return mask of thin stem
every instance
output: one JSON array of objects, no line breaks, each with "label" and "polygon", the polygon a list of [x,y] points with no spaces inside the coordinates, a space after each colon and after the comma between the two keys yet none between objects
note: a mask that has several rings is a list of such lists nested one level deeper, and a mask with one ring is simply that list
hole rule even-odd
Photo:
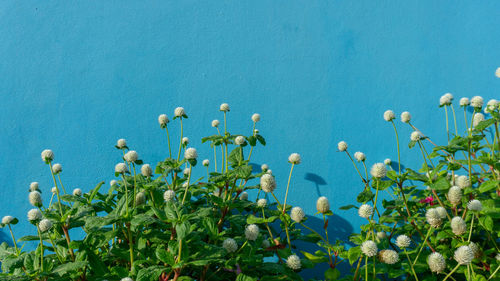
[{"label": "thin stem", "polygon": [[165,127],[167,135],[168,144],[169,152],[169,157],[172,158],[171,149],[171,145],[169,133],[168,128],[166,125]]},{"label": "thin stem", "polygon": [[180,117],[181,133],[180,137],[180,141],[178,153],[177,161],[179,161],[182,147],[183,130],[183,126],[182,117]]},{"label": "thin stem", "polygon": [[56,188],[57,193],[57,197],[59,205],[59,209],[61,217],[63,216],[62,205],[61,203],[59,190],[56,179],[55,178],[54,174],[52,170],[52,165],[50,161],[48,162],[49,166],[52,177]]},{"label": "thin stem", "polygon": [[464,107],[464,114],[465,126],[467,135],[469,134],[468,129],[468,124],[467,120],[466,107]]},{"label": "thin stem", "polygon": [[415,264],[418,259],[418,258],[424,247],[424,245],[426,242],[429,236],[433,229],[433,227],[431,226],[428,231],[423,243],[421,244],[420,249],[418,252],[417,256],[416,256],[412,265],[416,265]]},{"label": "thin stem", "polygon": [[[265,222],[266,227],[269,233],[271,240],[274,241],[274,236],[273,238],[272,232],[267,222]],[[265,215],[264,208],[262,208],[262,213],[264,221],[266,219]]]},{"label": "thin stem", "polygon": [[454,267],[456,268],[452,268],[454,269],[447,275],[445,277],[442,281],[445,281],[447,279],[459,268],[460,264],[456,264],[458,265]]},{"label": "thin stem", "polygon": [[190,163],[189,166],[189,172],[188,179],[185,191],[181,205],[182,204],[184,204],[187,194],[190,183],[191,173],[192,169],[192,165]]},{"label": "thin stem", "polygon": [[217,158],[216,147],[214,143],[214,162],[215,172],[217,172]]},{"label": "thin stem", "polygon": [[127,218],[129,214],[129,210],[128,193],[128,188],[126,180],[124,174],[122,174],[122,176],[125,188],[126,205],[126,210]]},{"label": "thin stem", "polygon": [[209,170],[208,166],[206,166],[207,174],[207,183],[209,179]]},{"label": "thin stem", "polygon": [[448,144],[450,140],[449,133],[449,129],[448,118],[447,105],[444,105],[445,112],[446,118],[446,127],[448,142]]},{"label": "thin stem", "polygon": [[365,280],[368,281],[368,256],[365,256]]},{"label": "thin stem", "polygon": [[40,240],[40,244],[41,254],[40,256],[41,268],[42,273],[44,270],[44,262],[43,257],[44,255],[43,242],[40,229],[39,226],[38,222],[36,225],[38,234]]},{"label": "thin stem", "polygon": [[68,194],[67,193],[65,189],[61,180],[60,174],[59,173],[57,174],[59,181],[59,182],[61,186],[64,193],[64,194]]},{"label": "thin stem", "polygon": [[499,270],[500,268],[500,264],[496,269],[491,275],[488,279],[488,280],[492,279]]},{"label": "thin stem", "polygon": [[474,222],[474,218],[475,218],[474,214],[472,214],[471,224],[469,233],[467,242],[470,242],[471,237],[472,233],[473,226]]},{"label": "thin stem", "polygon": [[19,254],[19,251],[17,246],[17,242],[15,241],[17,241],[14,236],[10,223],[8,225],[9,229],[13,242],[13,243],[15,247],[16,252],[16,256],[20,255]]},{"label": "thin stem", "polygon": [[50,234],[50,232],[48,235],[54,250],[54,252],[55,252],[58,259],[62,264],[63,262],[63,261],[59,254],[58,249],[57,251],[56,245],[53,240]]},{"label": "thin stem", "polygon": [[399,139],[397,130],[393,120],[391,120],[391,122],[393,126],[395,132],[397,144],[398,154],[398,161],[399,175],[401,175],[401,167],[400,152]]},{"label": "thin stem", "polygon": [[419,280],[415,272],[413,264],[406,250],[406,248],[404,248],[404,252],[407,257],[408,260],[410,265],[411,269],[416,281],[418,281]]},{"label": "thin stem", "polygon": [[[324,228],[327,245],[330,245],[329,240],[328,233],[326,225],[327,225],[326,215],[324,214],[323,213]],[[333,265],[332,257],[330,247],[327,248],[329,258],[330,260],[330,265]]]},{"label": "thin stem", "polygon": [[135,163],[132,163],[133,170],[134,174],[134,194],[133,192],[134,209],[136,206],[136,199],[135,201],[136,195],[137,185],[136,178],[136,174]]},{"label": "thin stem", "polygon": [[455,135],[459,136],[458,135],[458,131],[456,117],[455,111],[452,103],[450,106],[450,107],[452,110],[454,122],[455,130]]},{"label": "thin stem", "polygon": [[[377,202],[378,198],[379,186],[379,181],[377,178],[376,183],[376,191],[374,205],[374,209],[376,209]],[[373,220],[374,214],[376,213],[372,212],[371,220]]]},{"label": "thin stem", "polygon": [[128,223],[126,224],[128,236],[129,248],[129,250],[131,266],[131,272],[134,272],[134,260],[133,243],[133,239],[130,227],[130,223]]},{"label": "thin stem", "polygon": [[283,210],[283,215],[286,211],[286,205],[288,194],[290,182],[293,170],[295,164],[292,163],[287,184],[286,192],[284,201]]},{"label": "thin stem", "polygon": [[301,222],[300,223],[301,225],[309,230],[319,236],[321,240],[322,240],[326,243],[329,244],[319,233],[307,226]]}]

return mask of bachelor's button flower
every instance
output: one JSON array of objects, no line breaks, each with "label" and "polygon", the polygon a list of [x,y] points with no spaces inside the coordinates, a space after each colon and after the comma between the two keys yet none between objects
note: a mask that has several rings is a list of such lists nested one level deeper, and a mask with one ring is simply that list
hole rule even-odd
[{"label": "bachelor's button flower", "polygon": [[141,191],[136,194],[135,201],[136,205],[140,205],[145,204],[146,200],[146,198],[145,193]]},{"label": "bachelor's button flower", "polygon": [[187,148],[184,154],[184,158],[188,160],[196,159],[198,157],[197,150],[194,148]]},{"label": "bachelor's button flower", "polygon": [[410,136],[411,141],[417,142],[418,141],[422,138],[422,133],[419,131],[413,131]]},{"label": "bachelor's button flower", "polygon": [[475,108],[479,108],[479,109],[483,107],[484,102],[483,98],[480,96],[474,96],[470,101],[471,106]]},{"label": "bachelor's button flower", "polygon": [[479,200],[475,199],[473,200],[472,200],[467,204],[467,208],[472,211],[477,212],[481,211],[482,209],[482,204]]},{"label": "bachelor's button flower", "polygon": [[238,248],[238,246],[235,240],[231,238],[226,238],[223,242],[222,247],[229,253],[235,252]]},{"label": "bachelor's button flower", "polygon": [[178,107],[176,108],[175,108],[174,112],[174,116],[179,117],[181,117],[185,115],[185,111],[183,107]]},{"label": "bachelor's button flower", "polygon": [[168,122],[169,124],[169,120],[166,114],[163,114],[159,115],[158,119],[158,123],[163,127],[167,125]]},{"label": "bachelor's button flower", "polygon": [[366,159],[366,155],[362,152],[358,152],[360,151],[354,153],[354,158],[359,162],[365,161]]},{"label": "bachelor's button flower", "polygon": [[262,208],[266,207],[267,203],[267,200],[263,198],[259,199],[257,202],[257,206]]},{"label": "bachelor's button flower", "polygon": [[241,145],[245,144],[246,141],[244,137],[242,136],[238,136],[234,139],[236,140],[234,141],[236,145]]},{"label": "bachelor's button flower", "polygon": [[75,188],[72,193],[74,196],[82,196],[82,190],[79,188]]},{"label": "bachelor's button flower", "polygon": [[453,97],[454,96],[449,93],[446,94],[442,96],[441,96],[440,100],[440,104],[441,106],[446,105],[450,105],[452,101]]},{"label": "bachelor's button flower", "polygon": [[446,267],[446,263],[444,258],[440,253],[436,252],[430,254],[427,259],[427,262],[431,271],[437,273],[443,272]]},{"label": "bachelor's button flower", "polygon": [[381,250],[379,253],[379,257],[382,262],[388,264],[394,264],[398,262],[399,260],[399,255],[396,251],[387,249],[385,250]]},{"label": "bachelor's button flower", "polygon": [[14,217],[10,216],[4,216],[2,219],[2,224],[10,224],[14,219]]},{"label": "bachelor's button flower", "polygon": [[132,150],[129,151],[125,154],[123,158],[125,159],[125,161],[132,163],[132,162],[136,162],[138,159],[138,153],[136,151]]},{"label": "bachelor's button flower", "polygon": [[409,247],[409,246],[411,242],[410,238],[406,235],[399,235],[396,239],[396,245],[401,249]]},{"label": "bachelor's button flower", "polygon": [[459,176],[455,179],[456,185],[463,189],[470,186],[470,182],[467,176],[463,175],[462,175],[460,176]]},{"label": "bachelor's button flower", "polygon": [[39,183],[37,182],[33,182],[29,184],[31,185],[30,186],[29,190],[30,192],[33,191],[38,191],[39,189]]},{"label": "bachelor's button flower", "polygon": [[117,142],[116,146],[121,149],[125,148],[127,145],[126,140],[124,139],[119,139]]},{"label": "bachelor's button flower", "polygon": [[124,163],[119,163],[115,165],[115,172],[118,173],[123,174],[129,171],[128,170],[128,169],[126,164]]},{"label": "bachelor's button flower", "polygon": [[461,107],[464,107],[469,105],[470,103],[469,99],[465,97],[464,97],[460,99],[459,103]]},{"label": "bachelor's button flower", "polygon": [[461,203],[462,193],[462,191],[460,187],[457,186],[453,186],[449,189],[448,194],[448,198],[450,202],[453,206],[456,206]]},{"label": "bachelor's button flower", "polygon": [[212,121],[211,124],[212,127],[218,127],[220,123],[218,119],[217,121],[216,119]]},{"label": "bachelor's button flower", "polygon": [[440,227],[440,226],[442,222],[441,217],[439,213],[435,208],[430,208],[432,209],[428,209],[425,216],[427,221],[432,227],[436,228]]},{"label": "bachelor's button flower", "polygon": [[172,201],[175,197],[175,192],[172,190],[167,190],[165,191],[163,196],[165,201],[167,202]]},{"label": "bachelor's button flower", "polygon": [[39,209],[30,209],[32,210],[28,211],[27,216],[29,221],[32,222],[40,220],[42,218],[42,214]]},{"label": "bachelor's button flower", "polygon": [[46,219],[42,219],[39,223],[39,228],[41,232],[45,232],[52,228],[52,222],[50,220]]},{"label": "bachelor's button flower", "polygon": [[475,115],[474,113],[473,122],[473,126],[476,127],[481,122],[485,120],[485,116],[481,113],[476,113]]},{"label": "bachelor's button flower", "polygon": [[452,219],[451,224],[452,232],[456,235],[461,235],[465,233],[466,231],[466,224],[464,220],[461,217],[457,216]]},{"label": "bachelor's button flower", "polygon": [[210,161],[208,159],[204,159],[202,162],[202,165],[205,166],[209,166]]},{"label": "bachelor's button flower", "polygon": [[55,174],[57,174],[61,172],[62,170],[62,165],[58,163],[56,165],[55,163],[52,167],[52,172]]},{"label": "bachelor's button flower", "polygon": [[384,160],[384,164],[387,165],[391,165],[392,162],[391,159],[388,158]]}]

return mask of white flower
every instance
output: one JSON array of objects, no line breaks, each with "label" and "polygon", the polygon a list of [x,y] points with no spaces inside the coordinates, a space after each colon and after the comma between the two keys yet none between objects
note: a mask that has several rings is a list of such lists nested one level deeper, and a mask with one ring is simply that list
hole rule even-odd
[{"label": "white flower", "polygon": [[129,277],[124,277],[126,278],[123,278],[119,281],[135,281],[133,279]]},{"label": "white flower", "polygon": [[473,252],[469,246],[461,246],[455,251],[454,255],[454,259],[461,265],[466,265],[470,264],[474,257],[474,253]]},{"label": "white flower", "polygon": [[388,158],[384,160],[384,164],[387,165],[391,165],[392,162],[391,159]]},{"label": "white flower", "polygon": [[30,191],[35,191],[39,190],[39,183],[37,182],[34,182],[30,183],[30,186],[29,191],[32,192]]},{"label": "white flower", "polygon": [[254,123],[255,121],[255,123],[259,121],[260,121],[260,114],[256,113],[254,113],[251,118]]},{"label": "white flower", "polygon": [[42,214],[39,209],[31,209],[27,214],[28,219],[30,222],[40,220],[42,218]]},{"label": "white flower", "polygon": [[460,187],[456,186],[453,186],[449,189],[448,194],[448,198],[451,204],[455,206],[456,206],[461,203],[462,193],[462,191]]},{"label": "white flower", "polygon": [[2,219],[2,224],[10,224],[14,219],[14,217],[10,216],[4,216]]},{"label": "white flower", "polygon": [[210,159],[205,159],[202,161],[202,165],[205,166],[209,166],[210,161],[208,160]]},{"label": "white flower", "polygon": [[116,146],[121,149],[125,148],[127,145],[126,140],[124,139],[119,139],[117,142]]},{"label": "white flower", "polygon": [[498,67],[495,72],[495,76],[499,78],[500,78],[500,67]]},{"label": "white flower", "polygon": [[254,131],[255,134],[258,134],[259,132],[258,128],[257,130],[256,128]]},{"label": "white flower", "polygon": [[441,106],[446,105],[450,105],[453,99],[453,95],[449,93],[444,94],[446,95],[441,96],[440,100],[440,104]]},{"label": "white flower", "polygon": [[136,205],[140,205],[145,204],[146,200],[146,198],[145,193],[141,191],[136,194],[135,201]]},{"label": "white flower", "polygon": [[51,193],[56,194],[57,192],[57,186],[56,188],[55,186],[51,188]]},{"label": "white flower", "polygon": [[441,217],[439,213],[435,208],[430,208],[432,209],[428,209],[425,216],[427,221],[432,227],[436,228],[440,227],[440,226],[442,222]]},{"label": "white flower", "polygon": [[480,96],[474,96],[470,101],[471,106],[475,108],[481,108],[483,106],[484,102],[483,98]]},{"label": "white flower", "polygon": [[444,258],[440,253],[436,252],[435,252],[431,254],[430,254],[427,259],[427,262],[431,271],[434,272],[438,273],[443,272],[446,267],[446,263]]},{"label": "white flower", "polygon": [[61,172],[62,170],[62,165],[58,163],[56,165],[55,163],[52,167],[52,172],[55,174],[57,174]]},{"label": "white flower", "polygon": [[497,253],[495,257],[496,260],[499,261],[500,261],[500,253]]},{"label": "white flower", "polygon": [[470,103],[469,99],[465,97],[461,98],[459,102],[460,106],[468,106]]},{"label": "white flower", "polygon": [[459,176],[455,179],[456,183],[456,185],[463,189],[470,186],[470,182],[467,176],[463,175]]},{"label": "white flower", "polygon": [[153,173],[153,171],[150,165],[149,164],[145,164],[141,166],[141,174],[145,177],[151,177]]},{"label": "white flower", "polygon": [[29,193],[29,200],[30,204],[36,207],[38,207],[42,206],[42,200],[41,193],[37,191],[33,191]]},{"label": "white flower", "polygon": [[265,173],[267,174],[263,174],[260,179],[260,185],[263,191],[267,193],[273,192],[276,187],[276,184],[275,179],[271,174]]},{"label": "white flower", "polygon": [[222,247],[229,253],[235,252],[238,248],[237,242],[234,239],[230,238],[226,238],[223,242]]},{"label": "white flower", "polygon": [[485,113],[490,113],[494,111],[499,108],[498,107],[500,102],[499,101],[495,99],[492,99],[488,101],[486,106],[484,110]]},{"label": "white flower", "polygon": [[183,175],[188,176],[190,172],[190,169],[189,168],[185,168],[183,171]]},{"label": "white flower", "polygon": [[354,154],[354,158],[359,162],[365,161],[366,159],[366,155],[362,152],[355,152]]},{"label": "white flower", "polygon": [[411,141],[417,142],[418,141],[422,138],[422,133],[419,131],[413,131],[410,136]]},{"label": "white flower", "polygon": [[386,171],[387,173],[386,166],[382,163],[375,163],[371,168],[370,173],[373,177],[378,178],[382,178],[386,176]]},{"label": "white flower", "polygon": [[186,180],[182,185],[183,189],[184,188],[188,187],[188,183]]},{"label": "white flower", "polygon": [[128,169],[126,164],[121,162],[121,163],[116,164],[115,167],[115,172],[118,173],[122,174],[128,172]]},{"label": "white flower", "polygon": [[172,201],[175,197],[175,192],[172,190],[167,190],[165,191],[163,196],[165,201],[167,202]]},{"label": "white flower", "polygon": [[117,184],[117,181],[115,180],[111,180],[110,183],[111,188],[112,187]]},{"label": "white flower", "polygon": [[363,242],[361,246],[361,250],[365,256],[372,257],[376,255],[378,250],[376,243],[371,240],[366,240],[368,241]]},{"label": "white flower", "polygon": [[347,150],[348,146],[346,142],[344,141],[340,141],[337,146],[338,146],[338,150],[342,152]]},{"label": "white flower", "polygon": [[267,240],[263,240],[262,245],[263,249],[264,247],[265,249],[270,247],[270,242]]},{"label": "white flower", "polygon": [[398,262],[399,260],[399,255],[396,251],[392,250],[381,250],[379,253],[379,257],[382,262],[388,264],[394,264]]},{"label": "white flower", "polygon": [[383,231],[378,232],[376,233],[377,237],[379,240],[383,239],[387,237],[387,234]]},{"label": "white flower", "polygon": [[465,233],[466,231],[466,224],[464,220],[461,217],[457,216],[452,219],[451,224],[452,232],[456,235],[461,235]]},{"label": "white flower", "polygon": [[247,226],[245,230],[245,236],[248,240],[255,241],[257,238],[259,233],[259,229],[257,225],[253,224],[251,224]]},{"label": "white flower", "polygon": [[475,115],[474,113],[473,124],[474,128],[475,126],[479,125],[479,123],[485,120],[485,116],[481,113],[476,113]]},{"label": "white flower", "polygon": [[261,166],[261,170],[264,172],[269,169],[268,165],[266,164],[262,164]]},{"label": "white flower", "polygon": [[257,206],[262,208],[266,207],[267,203],[267,200],[263,198],[259,199],[257,202]]},{"label": "white flower", "polygon": [[45,232],[52,228],[52,222],[50,220],[46,219],[42,219],[39,223],[39,228],[41,232]]},{"label": "white flower", "polygon": [[474,242],[470,242],[468,246],[472,250],[474,257],[480,257],[480,253],[481,254],[479,246],[475,243]]},{"label": "white flower", "polygon": [[272,175],[272,171],[273,170],[269,169],[265,172],[268,174]]},{"label": "white flower", "polygon": [[166,114],[161,114],[160,116],[159,114],[158,121],[160,125],[161,126],[165,126],[168,122],[169,124],[169,120]]},{"label": "white flower", "polygon": [[396,245],[401,249],[409,247],[410,243],[411,243],[411,239],[406,235],[399,235],[396,239]]},{"label": "white flower", "polygon": [[330,205],[328,199],[324,196],[318,198],[316,203],[316,207],[319,213],[325,214],[325,213],[329,212],[330,208]]},{"label": "white flower", "polygon": [[298,207],[293,207],[290,214],[291,219],[296,222],[299,223],[304,220],[305,214],[302,208]]},{"label": "white flower", "polygon": [[237,136],[235,139],[235,144],[238,145],[243,145],[246,141],[244,137],[242,136]]},{"label": "white flower", "polygon": [[240,195],[240,200],[248,200],[248,193],[246,192],[242,192]]},{"label": "white flower", "polygon": [[367,219],[371,217],[373,213],[373,207],[367,204],[362,204],[358,210],[358,215],[363,218],[365,218]]},{"label": "white flower", "polygon": [[482,210],[482,204],[479,200],[475,199],[473,200],[472,200],[467,204],[467,208],[472,211],[478,212]]},{"label": "white flower", "polygon": [[184,154],[184,158],[188,160],[195,159],[198,157],[197,151],[196,149],[191,147],[192,148],[187,148]]},{"label": "white flower", "polygon": [[297,153],[293,153],[289,155],[288,160],[291,164],[300,164],[301,162],[301,156]]},{"label": "white flower", "polygon": [[133,150],[129,150],[124,156],[125,161],[130,162],[128,163],[136,162],[138,159],[138,153],[135,151]]},{"label": "white flower", "polygon": [[224,103],[220,105],[220,111],[226,112],[230,111],[229,105],[226,103]]},{"label": "white flower", "polygon": [[411,115],[408,111],[404,111],[406,112],[401,113],[401,121],[404,123],[409,123],[411,119]]},{"label": "white flower", "polygon": [[183,137],[181,141],[183,145],[187,145],[189,142],[189,138],[187,137]]},{"label": "white flower", "polygon": [[75,196],[82,196],[82,190],[79,188],[77,188],[73,190],[72,194]]},{"label": "white flower", "polygon": [[174,116],[177,117],[181,117],[185,115],[185,111],[183,107],[178,107],[176,108],[175,108],[174,112]]},{"label": "white flower", "polygon": [[447,213],[446,209],[440,206],[435,208],[438,214],[440,219],[443,219],[447,217]]},{"label": "white flower", "polygon": [[299,257],[297,255],[293,254],[294,255],[291,255],[287,258],[286,263],[289,268],[293,270],[299,270],[301,267],[301,261]]},{"label": "white flower", "polygon": [[41,156],[42,160],[47,163],[48,162],[52,161],[54,158],[54,154],[52,150],[48,149],[42,151]]},{"label": "white flower", "polygon": [[395,114],[392,110],[388,110],[384,112],[383,116],[384,120],[389,122],[393,120],[394,118],[395,120]]},{"label": "white flower", "polygon": [[216,119],[212,121],[211,124],[212,127],[218,127],[220,123],[218,119],[217,121]]}]

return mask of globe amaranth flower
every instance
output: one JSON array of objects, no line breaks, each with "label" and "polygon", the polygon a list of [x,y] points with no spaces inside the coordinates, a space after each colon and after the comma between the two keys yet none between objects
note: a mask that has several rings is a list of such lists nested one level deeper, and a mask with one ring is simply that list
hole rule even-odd
[{"label": "globe amaranth flower", "polygon": [[273,170],[269,169],[265,172],[268,174],[272,175],[272,171]]},{"label": "globe amaranth flower", "polygon": [[291,255],[287,258],[286,263],[289,268],[293,270],[299,270],[301,267],[301,261],[299,257],[297,255],[293,254],[294,255]]},{"label": "globe amaranth flower", "polygon": [[406,235],[399,235],[396,239],[396,245],[401,249],[409,247],[410,243],[411,243],[411,239]]},{"label": "globe amaranth flower", "polygon": [[56,188],[55,186],[51,188],[51,193],[56,194],[57,194],[57,189],[58,191],[57,186]]},{"label": "globe amaranth flower", "polygon": [[245,144],[246,141],[244,137],[242,136],[238,136],[234,139],[236,140],[234,141],[236,145],[241,145]]},{"label": "globe amaranth flower", "polygon": [[129,277],[124,277],[126,278],[122,278],[121,281],[135,281],[133,279]]},{"label": "globe amaranth flower", "polygon": [[451,105],[453,99],[453,95],[449,93],[447,93],[442,96],[441,95],[440,102],[440,106],[447,105]]},{"label": "globe amaranth flower", "polygon": [[354,153],[354,157],[358,162],[362,162],[366,160],[366,155],[362,152],[358,152],[360,151]]},{"label": "globe amaranth flower", "polygon": [[318,212],[324,214],[330,211],[330,205],[328,200],[327,197],[323,196],[317,199],[316,206]]},{"label": "globe amaranth flower", "polygon": [[219,120],[216,119],[212,121],[211,124],[212,127],[218,127],[220,123]]},{"label": "globe amaranth flower", "polygon": [[260,121],[261,116],[259,115],[261,114],[255,113],[254,113],[251,118],[254,123],[255,121],[255,123],[259,121]]},{"label": "globe amaranth flower", "polygon": [[75,188],[72,193],[74,196],[82,196],[82,190],[79,188]]},{"label": "globe amaranth flower", "polygon": [[470,101],[470,105],[475,108],[482,108],[482,107],[484,103],[484,101],[482,97],[480,96],[474,96]]},{"label": "globe amaranth flower", "polygon": [[115,180],[111,180],[110,183],[111,188],[112,187],[116,185],[117,185],[117,181]]},{"label": "globe amaranth flower", "polygon": [[41,155],[41,159],[45,162],[47,163],[52,161],[54,159],[54,155],[53,151],[49,149],[46,149],[42,151]]},{"label": "globe amaranth flower", "polygon": [[254,129],[254,134],[258,134],[259,132],[259,130],[258,129]]},{"label": "globe amaranth flower", "polygon": [[196,149],[191,147],[192,148],[187,148],[184,154],[184,158],[188,160],[196,159],[198,156],[197,151]]},{"label": "globe amaranth flower", "polygon": [[248,194],[247,192],[243,192],[241,193],[239,198],[241,199],[239,200],[248,200]]},{"label": "globe amaranth flower", "polygon": [[392,161],[392,160],[388,158],[384,160],[384,164],[387,165],[391,165]]},{"label": "globe amaranth flower", "polygon": [[376,255],[378,251],[378,247],[377,247],[376,243],[371,240],[366,240],[368,241],[363,242],[361,246],[361,249],[362,253],[368,257],[372,257]]},{"label": "globe amaranth flower", "polygon": [[408,111],[404,111],[406,112],[401,113],[401,121],[404,123],[409,123],[411,120],[411,115]]},{"label": "globe amaranth flower", "polygon": [[463,175],[459,176],[455,179],[455,181],[456,185],[463,189],[470,186],[471,185],[470,181],[467,176]]},{"label": "globe amaranth flower", "polygon": [[31,222],[40,220],[42,218],[42,214],[39,209],[30,209],[32,210],[28,211],[27,216],[28,220]]},{"label": "globe amaranth flower", "polygon": [[474,257],[474,253],[473,252],[469,246],[461,246],[455,251],[454,255],[454,259],[461,265],[466,265],[470,264]]},{"label": "globe amaranth flower", "polygon": [[476,127],[481,122],[485,120],[485,116],[481,113],[476,113],[475,115],[474,113],[473,122],[473,126]]},{"label": "globe amaranth flower", "polygon": [[262,164],[261,166],[261,170],[264,172],[269,169],[268,165],[266,164]]},{"label": "globe amaranth flower", "polygon": [[276,187],[276,184],[275,179],[271,174],[265,173],[267,174],[263,174],[260,179],[260,185],[263,191],[267,193],[273,192]]},{"label": "globe amaranth flower", "polygon": [[138,160],[138,153],[136,151],[132,150],[130,150],[123,156],[124,160],[130,163],[135,162]]},{"label": "globe amaranth flower", "polygon": [[383,263],[390,264],[394,264],[398,262],[399,260],[399,255],[396,251],[388,249],[384,250],[381,250],[379,253],[379,258]]},{"label": "globe amaranth flower", "polygon": [[498,67],[495,72],[495,76],[499,78],[500,78],[500,67]]},{"label": "globe amaranth flower", "polygon": [[371,168],[370,173],[373,177],[378,178],[382,178],[386,176],[386,171],[387,173],[386,166],[382,163],[375,163]]},{"label": "globe amaranth flower", "polygon": [[205,166],[209,166],[210,161],[208,160],[210,159],[205,159],[202,161],[202,165]]},{"label": "globe amaranth flower", "polygon": [[52,228],[52,222],[50,220],[46,219],[42,219],[39,223],[39,228],[41,232],[45,232]]},{"label": "globe amaranth flower", "polygon": [[446,209],[440,206],[439,206],[435,208],[438,214],[440,219],[443,219],[447,217],[447,213]]},{"label": "globe amaranth flower", "polygon": [[389,122],[395,119],[395,113],[391,110],[386,110],[383,115],[384,120]]},{"label": "globe amaranth flower", "polygon": [[151,177],[153,173],[153,171],[150,165],[149,164],[145,164],[141,166],[141,174],[145,177]]},{"label": "globe amaranth flower", "polygon": [[188,176],[190,172],[190,169],[189,168],[185,168],[183,171],[183,175]]},{"label": "globe amaranth flower", "polygon": [[379,240],[383,239],[387,237],[387,235],[384,231],[380,231],[376,233],[376,235]]},{"label": "globe amaranth flower", "polygon": [[428,256],[427,261],[429,267],[432,272],[439,273],[443,272],[446,267],[446,263],[444,258],[440,253],[436,252],[435,252],[433,253],[432,253]]},{"label": "globe amaranth flower", "polygon": [[347,150],[348,146],[346,142],[344,141],[340,141],[337,146],[338,146],[338,150],[342,152]]},{"label": "globe amaranth flower", "polygon": [[367,204],[362,204],[358,210],[358,215],[363,218],[369,219],[372,216],[373,212],[373,207]]},{"label": "globe amaranth flower", "polygon": [[140,205],[145,204],[146,200],[146,196],[144,192],[141,191],[136,194],[135,201],[136,205]]},{"label": "globe amaranth flower", "polygon": [[14,219],[14,217],[10,216],[4,216],[2,219],[2,224],[10,224]]},{"label": "globe amaranth flower", "polygon": [[470,100],[468,98],[464,97],[460,99],[459,103],[461,107],[464,107],[469,105],[470,104]]},{"label": "globe amaranth flower", "polygon": [[115,167],[115,172],[118,173],[123,174],[129,171],[128,170],[128,169],[126,164],[121,162],[121,163],[116,164]]},{"label": "globe amaranth flower", "polygon": [[253,241],[255,241],[257,238],[259,234],[259,230],[258,226],[254,224],[251,224],[247,226],[245,230],[245,236],[248,240]]},{"label": "globe amaranth flower", "polygon": [[185,115],[185,111],[183,107],[178,107],[176,108],[175,108],[174,112],[174,116],[177,117],[183,117]]},{"label": "globe amaranth flower", "polygon": [[158,122],[161,127],[163,127],[167,125],[168,122],[169,124],[169,119],[166,114],[160,114],[158,118]]},{"label": "globe amaranth flower", "polygon": [[436,228],[440,227],[440,226],[442,222],[441,217],[439,213],[435,208],[430,208],[432,209],[428,209],[425,216],[427,221],[432,227]]},{"label": "globe amaranth flower", "polygon": [[472,211],[476,212],[480,212],[482,209],[482,204],[479,200],[475,199],[470,201],[469,201],[467,205],[467,208]]},{"label": "globe amaranth flower", "polygon": [[228,104],[226,103],[224,103],[220,105],[220,111],[226,112],[230,111],[230,108]]},{"label": "globe amaranth flower", "polygon": [[30,204],[36,207],[41,207],[42,205],[42,200],[41,193],[37,191],[33,191],[29,193],[29,200]]},{"label": "globe amaranth flower", "polygon": [[39,189],[39,183],[37,182],[33,182],[29,184],[31,185],[30,186],[29,190],[30,192],[33,191],[38,191]]},{"label": "globe amaranth flower", "polygon": [[484,108],[484,112],[486,113],[490,113],[494,111],[499,108],[498,107],[500,102],[499,101],[495,99],[492,99],[488,101],[486,107]]},{"label": "globe amaranth flower", "polygon": [[301,156],[297,153],[293,153],[289,155],[288,159],[289,163],[294,164],[300,164],[301,162]]},{"label": "globe amaranth flower", "polygon": [[232,253],[236,251],[238,248],[237,242],[233,239],[231,238],[227,238],[223,241],[222,246],[228,253]]},{"label": "globe amaranth flower", "polygon": [[187,145],[189,142],[189,138],[187,137],[183,137],[181,141],[183,145]]},{"label": "globe amaranth flower", "polygon": [[57,174],[61,172],[62,172],[62,165],[58,163],[56,165],[55,163],[52,167],[52,172],[53,174]]},{"label": "globe amaranth flower", "polygon": [[470,242],[468,246],[469,246],[469,247],[472,251],[475,258],[477,258],[481,256],[481,252],[479,247],[476,243],[472,242]]},{"label": "globe amaranth flower", "polygon": [[449,189],[448,194],[448,198],[450,202],[453,206],[456,206],[460,204],[461,202],[462,195],[462,191],[460,187],[456,186],[453,186]]},{"label": "globe amaranth flower", "polygon": [[419,131],[413,131],[410,136],[410,140],[416,142],[418,141],[423,137],[421,132]]},{"label": "globe amaranth flower", "polygon": [[127,143],[125,139],[119,139],[117,142],[116,146],[121,149],[125,148],[127,145]]},{"label": "globe amaranth flower", "polygon": [[302,208],[298,207],[293,207],[291,210],[290,216],[292,220],[298,223],[302,222],[304,220],[305,214]]},{"label": "globe amaranth flower", "polygon": [[262,208],[266,207],[267,203],[267,200],[263,198],[259,199],[257,202],[257,206],[261,208]]},{"label": "globe amaranth flower", "polygon": [[165,191],[163,196],[165,201],[167,202],[172,201],[175,197],[175,191],[171,190],[167,190]]}]

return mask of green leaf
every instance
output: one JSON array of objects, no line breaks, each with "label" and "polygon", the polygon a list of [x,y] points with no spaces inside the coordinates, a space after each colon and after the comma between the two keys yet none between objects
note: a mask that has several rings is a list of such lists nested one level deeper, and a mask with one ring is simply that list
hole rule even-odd
[{"label": "green leaf", "polygon": [[484,215],[479,218],[482,224],[486,230],[491,231],[493,231],[493,220],[490,216]]},{"label": "green leaf", "polygon": [[479,191],[482,193],[490,191],[490,190],[498,188],[499,186],[500,181],[496,180],[491,180],[483,182],[479,188]]},{"label": "green leaf", "polygon": [[328,268],[324,273],[326,281],[327,280],[337,280],[340,276],[340,271],[337,269]]},{"label": "green leaf", "polygon": [[350,264],[352,265],[361,255],[361,249],[358,245],[358,247],[353,247],[348,250],[348,259]]},{"label": "green leaf", "polygon": [[328,258],[325,256],[317,256],[304,251],[301,251],[302,255],[303,253],[305,257],[314,263],[319,263],[328,262]]},{"label": "green leaf", "polygon": [[172,253],[162,248],[157,248],[155,252],[157,258],[163,262],[167,264],[174,264],[175,262],[174,257]]},{"label": "green leaf", "polygon": [[63,275],[71,272],[78,271],[81,269],[82,269],[89,263],[86,261],[76,261],[74,262],[68,262],[64,264],[60,265],[53,270],[53,273],[57,273],[62,276]]},{"label": "green leaf", "polygon": [[364,203],[365,203],[371,200],[375,195],[375,194],[370,191],[372,190],[366,189],[357,196],[357,202]]},{"label": "green leaf", "polygon": [[356,206],[351,204],[349,205],[343,206],[338,209],[343,210],[348,210],[352,208],[356,208]]},{"label": "green leaf", "polygon": [[143,281],[158,280],[160,276],[167,268],[163,266],[160,266],[156,265],[158,266],[153,266],[139,270],[136,280],[137,281]]},{"label": "green leaf", "polygon": [[445,177],[443,177],[438,180],[438,181],[431,184],[431,188],[437,190],[445,190],[449,189],[450,185],[450,184],[449,180]]},{"label": "green leaf", "polygon": [[264,218],[256,217],[253,215],[249,215],[247,218],[247,224],[256,224],[267,223],[271,223],[275,221],[278,217],[279,216],[271,216],[265,219]]}]

